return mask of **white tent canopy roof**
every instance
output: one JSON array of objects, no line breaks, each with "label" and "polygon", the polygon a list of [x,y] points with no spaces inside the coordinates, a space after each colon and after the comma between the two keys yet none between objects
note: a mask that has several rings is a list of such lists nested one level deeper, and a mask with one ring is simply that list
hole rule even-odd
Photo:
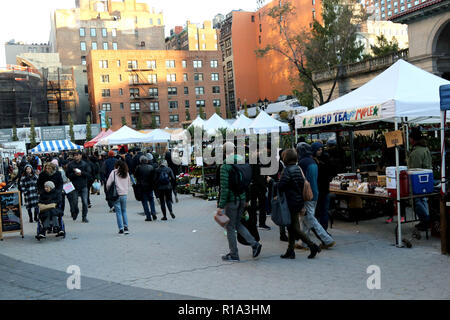
[{"label": "white tent canopy roof", "polygon": [[344,123],[393,120],[395,118],[408,117],[408,121],[421,120],[433,118],[440,119],[440,106],[439,87],[444,84],[450,84],[450,82],[423,70],[403,60],[399,60],[385,71],[361,87],[341,97],[319,107],[296,116],[296,128],[303,128]]},{"label": "white tent canopy roof", "polygon": [[160,129],[157,129],[151,132],[152,133],[147,134],[147,138],[149,139],[148,143],[165,143],[171,140],[171,134],[165,131]]},{"label": "white tent canopy roof", "polygon": [[258,116],[258,117],[254,119],[250,125],[248,127],[251,133],[252,129],[254,133],[259,133],[264,131],[271,132],[279,132],[281,126],[281,131],[290,131],[290,128],[288,124],[274,119],[267,114],[266,112],[262,111],[261,111]]},{"label": "white tent canopy roof", "polygon": [[109,145],[117,145],[135,143],[145,143],[149,141],[148,135],[145,134],[132,129],[124,125],[123,127],[107,137],[100,140],[96,145],[102,145],[100,146]]},{"label": "white tent canopy roof", "polygon": [[223,128],[232,129],[231,125],[215,113],[204,123],[203,129],[210,133],[210,134],[216,132],[218,129]]},{"label": "white tent canopy roof", "polygon": [[249,127],[253,120],[250,119],[244,115],[240,115],[238,119],[232,124],[232,127],[235,129],[246,129]]},{"label": "white tent canopy roof", "polygon": [[199,116],[197,116],[197,117],[192,123],[189,127],[202,127],[202,129],[205,123],[205,120],[204,120]]}]

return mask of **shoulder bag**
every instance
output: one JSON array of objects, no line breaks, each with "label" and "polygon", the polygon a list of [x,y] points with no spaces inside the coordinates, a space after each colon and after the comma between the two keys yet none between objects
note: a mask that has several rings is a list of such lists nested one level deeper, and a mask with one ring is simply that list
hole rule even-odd
[{"label": "shoulder bag", "polygon": [[314,195],[310,184],[306,178],[300,166],[299,167],[300,169],[303,177],[304,179],[303,196],[303,200],[306,201],[312,201],[314,197]]},{"label": "shoulder bag", "polygon": [[112,201],[114,202],[118,200],[119,198],[119,194],[118,196],[115,180],[116,176],[115,172],[113,172],[114,176],[114,181],[108,189],[107,188],[106,198],[108,201]]},{"label": "shoulder bag", "polygon": [[277,187],[276,190],[275,196],[271,202],[272,208],[271,218],[274,223],[279,226],[287,226],[291,225],[291,215],[287,202],[286,197],[284,192],[280,193]]}]

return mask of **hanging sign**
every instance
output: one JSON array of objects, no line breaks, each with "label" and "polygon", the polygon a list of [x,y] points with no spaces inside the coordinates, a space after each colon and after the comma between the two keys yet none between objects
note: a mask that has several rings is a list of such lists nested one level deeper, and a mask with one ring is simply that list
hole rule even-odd
[{"label": "hanging sign", "polygon": [[400,129],[399,131],[394,131],[385,133],[385,137],[387,148],[394,148],[392,147],[403,145],[403,133]]},{"label": "hanging sign", "polygon": [[344,111],[340,111],[327,113],[311,116],[304,116],[300,115],[296,116],[296,128],[305,128],[323,126],[337,124],[341,124],[353,122],[359,122],[372,120],[376,120],[381,118],[381,105],[376,105],[372,106],[364,107],[353,109],[349,109]]}]

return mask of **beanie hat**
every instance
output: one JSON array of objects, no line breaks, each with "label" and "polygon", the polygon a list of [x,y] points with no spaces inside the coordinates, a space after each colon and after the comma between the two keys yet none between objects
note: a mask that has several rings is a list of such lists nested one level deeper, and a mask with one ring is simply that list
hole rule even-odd
[{"label": "beanie hat", "polygon": [[311,149],[313,156],[315,156],[317,152],[320,148],[323,148],[323,144],[319,142],[315,142],[311,144]]},{"label": "beanie hat", "polygon": [[51,189],[52,191],[55,187],[55,184],[51,181],[47,181],[46,183],[45,181],[44,187],[47,187]]},{"label": "beanie hat", "polygon": [[149,159],[145,156],[141,156],[139,159],[140,163],[148,163]]},{"label": "beanie hat", "polygon": [[59,166],[59,163],[57,159],[54,159],[50,162],[57,166]]}]

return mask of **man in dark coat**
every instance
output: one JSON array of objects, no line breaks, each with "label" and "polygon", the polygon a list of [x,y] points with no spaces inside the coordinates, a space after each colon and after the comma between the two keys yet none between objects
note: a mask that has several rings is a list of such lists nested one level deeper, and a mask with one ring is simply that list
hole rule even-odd
[{"label": "man in dark coat", "polygon": [[69,201],[73,220],[76,221],[79,213],[78,202],[78,197],[81,197],[82,201],[82,222],[87,223],[89,222],[87,218],[88,210],[88,182],[91,177],[91,173],[90,166],[86,162],[82,160],[82,152],[78,151],[74,156],[74,160],[69,163],[68,165],[66,174],[73,184],[76,189],[70,193],[70,197]]},{"label": "man in dark coat", "polygon": [[[135,171],[135,176],[137,183],[138,188],[140,188],[142,192],[142,203],[146,217],[146,221],[151,221],[157,219],[154,199],[155,175],[155,170],[153,166],[149,164],[149,160],[146,156],[142,156],[140,160],[140,165],[138,165]],[[150,207],[151,211],[149,209],[148,203],[150,203]]]}]

